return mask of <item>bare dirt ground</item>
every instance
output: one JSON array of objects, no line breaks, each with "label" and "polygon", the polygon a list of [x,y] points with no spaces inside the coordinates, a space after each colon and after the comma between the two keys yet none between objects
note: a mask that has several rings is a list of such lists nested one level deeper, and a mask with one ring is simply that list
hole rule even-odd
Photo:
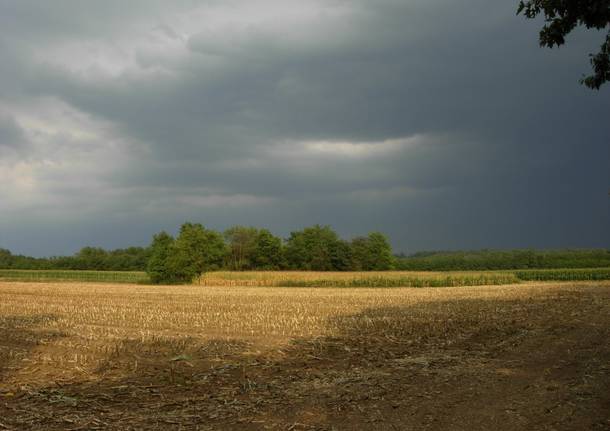
[{"label": "bare dirt ground", "polygon": [[0,283],[0,430],[270,429],[279,430],[610,430],[610,282],[424,289],[309,289],[116,286],[98,284]]}]

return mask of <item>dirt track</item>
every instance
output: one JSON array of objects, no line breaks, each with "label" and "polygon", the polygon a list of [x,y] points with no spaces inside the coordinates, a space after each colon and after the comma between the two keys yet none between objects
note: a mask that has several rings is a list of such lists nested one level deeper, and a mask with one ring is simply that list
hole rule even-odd
[{"label": "dirt track", "polygon": [[[170,335],[151,325],[152,335],[142,333],[143,325],[119,328],[103,324],[104,315],[95,314],[104,301],[116,300],[126,286],[108,288],[107,298],[92,293],[80,285],[65,286],[0,283],[0,429],[30,430],[59,429],[300,429],[463,430],[610,430],[610,283],[438,289],[396,289],[380,304],[355,290],[341,300],[350,302],[354,313],[328,314],[317,335],[303,336],[300,331],[281,337],[250,336],[223,326],[192,329],[192,336],[179,335],[176,322]],[[166,312],[168,295],[147,289],[128,303],[150,308],[141,314]],[[185,304],[209,301],[209,294],[184,290],[171,297],[173,301],[185,300]],[[261,290],[260,305],[281,294],[287,308],[291,297],[290,290]],[[317,295],[328,295],[329,290],[306,290],[310,302],[298,306],[314,315]],[[65,315],[50,305],[54,297],[56,304],[79,300],[80,307]],[[116,309],[113,319],[126,315],[126,309]],[[230,307],[214,298],[215,308]],[[402,301],[403,294],[420,299]],[[248,309],[244,302],[242,313],[248,319]]]}]

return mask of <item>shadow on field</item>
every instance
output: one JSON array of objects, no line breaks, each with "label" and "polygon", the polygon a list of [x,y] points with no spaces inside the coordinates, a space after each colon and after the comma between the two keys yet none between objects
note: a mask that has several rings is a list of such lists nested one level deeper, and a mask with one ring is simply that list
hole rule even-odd
[{"label": "shadow on field", "polygon": [[0,392],[2,389],[2,384],[10,375],[14,374],[26,366],[33,351],[39,346],[50,342],[55,339],[65,336],[61,332],[40,328],[58,319],[55,315],[37,314],[37,315],[19,316],[0,316]]},{"label": "shadow on field", "polygon": [[604,296],[568,294],[559,297],[503,301],[461,300],[420,304],[410,307],[371,308],[356,314],[332,317],[328,323],[334,336],[296,339],[282,349],[257,353],[255,344],[242,340],[159,339],[150,341],[124,340],[102,363],[90,381],[62,385],[60,398],[52,398],[45,390],[19,398],[12,406],[29,414],[4,415],[3,425],[10,429],[303,429],[454,430],[607,429],[610,422],[610,345],[610,297]]}]

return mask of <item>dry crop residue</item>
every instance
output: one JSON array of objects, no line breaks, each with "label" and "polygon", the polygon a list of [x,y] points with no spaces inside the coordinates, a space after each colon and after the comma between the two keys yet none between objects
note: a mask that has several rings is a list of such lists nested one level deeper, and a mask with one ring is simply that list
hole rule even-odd
[{"label": "dry crop residue", "polygon": [[165,429],[392,430],[610,430],[610,283],[550,283],[434,289],[344,289],[169,287],[97,284],[0,283],[0,430]]}]

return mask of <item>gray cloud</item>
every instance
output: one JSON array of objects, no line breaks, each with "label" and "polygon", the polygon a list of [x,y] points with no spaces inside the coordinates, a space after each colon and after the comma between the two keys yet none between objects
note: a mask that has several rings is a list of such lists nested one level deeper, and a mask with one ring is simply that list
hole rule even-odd
[{"label": "gray cloud", "polygon": [[9,152],[15,152],[20,153],[24,150],[27,143],[24,137],[21,129],[11,116],[7,113],[0,111],[0,154],[7,156]]},{"label": "gray cloud", "polygon": [[184,219],[199,220],[219,230],[235,222],[265,226],[283,235],[310,223],[331,224],[346,237],[378,229],[391,235],[396,249],[408,251],[428,248],[610,246],[608,187],[610,183],[610,128],[606,120],[610,105],[607,89],[593,93],[578,85],[577,78],[587,70],[586,54],[600,42],[594,33],[577,31],[562,50],[542,50],[536,45],[537,25],[514,16],[514,4],[490,5],[479,0],[457,5],[434,1],[399,2],[287,1],[78,2],[68,0],[47,5],[36,2],[3,2],[0,11],[0,101],[0,152],[0,246],[34,254],[68,253],[88,243],[111,247],[146,243],[157,229],[175,229]]}]

